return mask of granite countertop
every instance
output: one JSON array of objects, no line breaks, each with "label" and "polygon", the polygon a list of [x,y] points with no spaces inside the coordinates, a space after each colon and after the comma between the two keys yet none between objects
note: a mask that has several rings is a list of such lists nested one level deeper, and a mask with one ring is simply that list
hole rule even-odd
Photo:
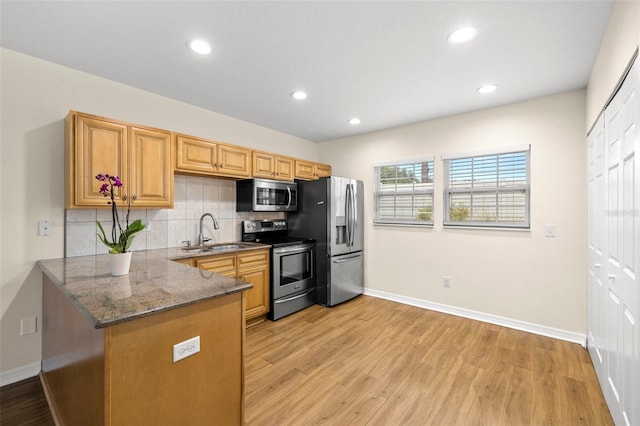
[{"label": "granite countertop", "polygon": [[211,253],[195,253],[176,248],[161,249],[133,252],[129,275],[114,277],[109,273],[108,254],[100,255],[41,260],[37,263],[44,273],[69,299],[82,313],[95,328],[103,328],[149,315],[249,289],[253,286],[241,280],[202,270],[179,263],[171,260],[232,253],[270,247],[262,244],[253,244],[253,247],[233,250],[222,250]]}]

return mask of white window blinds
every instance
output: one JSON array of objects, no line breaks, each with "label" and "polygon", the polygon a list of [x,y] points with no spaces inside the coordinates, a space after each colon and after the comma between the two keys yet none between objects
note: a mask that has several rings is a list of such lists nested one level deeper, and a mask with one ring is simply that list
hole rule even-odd
[{"label": "white window blinds", "polygon": [[525,228],[530,227],[529,201],[529,173],[530,147],[524,150],[512,152],[495,153],[444,159],[445,176],[444,225]]},{"label": "white window blinds", "polygon": [[433,159],[401,164],[382,165],[374,167],[375,180],[374,191],[374,223],[381,224],[403,224],[426,225],[433,224]]}]

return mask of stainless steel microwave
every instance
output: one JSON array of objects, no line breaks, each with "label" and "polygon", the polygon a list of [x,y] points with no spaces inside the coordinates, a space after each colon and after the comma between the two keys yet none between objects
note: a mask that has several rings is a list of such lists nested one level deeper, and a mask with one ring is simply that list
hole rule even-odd
[{"label": "stainless steel microwave", "polygon": [[287,182],[262,179],[249,179],[236,182],[236,212],[243,212],[252,211],[261,212],[297,211],[297,204],[298,198],[297,183],[293,182]]}]

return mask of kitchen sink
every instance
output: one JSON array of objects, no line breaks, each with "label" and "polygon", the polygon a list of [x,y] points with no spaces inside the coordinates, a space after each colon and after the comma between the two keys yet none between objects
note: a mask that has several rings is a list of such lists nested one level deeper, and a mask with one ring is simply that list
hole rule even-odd
[{"label": "kitchen sink", "polygon": [[198,246],[183,247],[182,249],[185,251],[197,253],[214,252],[219,251],[244,249],[253,247],[253,245],[244,243],[223,243],[219,244],[214,244],[210,245]]}]

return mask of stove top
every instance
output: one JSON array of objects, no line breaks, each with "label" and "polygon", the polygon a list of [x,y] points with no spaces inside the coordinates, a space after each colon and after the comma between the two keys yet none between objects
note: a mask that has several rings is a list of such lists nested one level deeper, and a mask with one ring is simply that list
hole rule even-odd
[{"label": "stove top", "polygon": [[242,222],[242,241],[269,244],[275,247],[282,247],[312,242],[314,240],[303,237],[297,237],[289,236],[286,220],[281,219],[275,220],[246,220]]}]

